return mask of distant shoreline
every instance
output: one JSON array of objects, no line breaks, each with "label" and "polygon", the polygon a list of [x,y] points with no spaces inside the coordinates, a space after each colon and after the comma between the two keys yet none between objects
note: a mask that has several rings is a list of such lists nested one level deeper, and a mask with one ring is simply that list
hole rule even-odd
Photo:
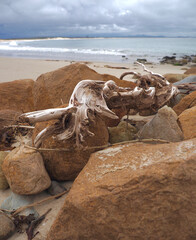
[{"label": "distant shoreline", "polygon": [[124,37],[123,36],[119,37],[44,37],[26,38],[4,38],[6,39],[0,38],[0,40],[1,42],[6,41],[14,41],[37,40],[72,40],[77,39],[75,40],[86,39],[121,39],[138,38],[169,38],[173,39],[180,38],[184,39],[189,38],[196,38],[196,37],[191,37],[187,36],[183,37],[179,36],[174,37],[162,36],[128,36]]}]

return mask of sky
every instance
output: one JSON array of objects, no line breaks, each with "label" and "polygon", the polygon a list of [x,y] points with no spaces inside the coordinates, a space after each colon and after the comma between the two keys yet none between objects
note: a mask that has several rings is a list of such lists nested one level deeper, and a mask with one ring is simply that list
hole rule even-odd
[{"label": "sky", "polygon": [[170,36],[168,37],[185,36],[196,37],[196,0],[0,0],[0,38],[20,38],[43,37],[98,37],[139,36]]}]

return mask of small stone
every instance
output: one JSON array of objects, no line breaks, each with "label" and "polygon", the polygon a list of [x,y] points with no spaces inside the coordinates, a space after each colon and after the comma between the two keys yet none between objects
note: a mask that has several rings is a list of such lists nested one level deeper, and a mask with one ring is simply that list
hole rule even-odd
[{"label": "small stone", "polygon": [[66,188],[61,185],[61,184],[56,181],[51,181],[51,185],[47,190],[48,193],[53,196],[61,193],[67,190]]},{"label": "small stone", "polygon": [[30,149],[24,146],[16,148],[9,153],[2,164],[2,168],[10,187],[14,193],[25,195],[37,194],[37,193],[41,192],[49,187],[51,183],[48,173],[46,171],[41,154],[32,149]]},{"label": "small stone", "polygon": [[12,220],[5,214],[1,212],[0,213],[0,240],[5,240],[9,238],[14,232],[15,230],[15,226]]},{"label": "small stone", "polygon": [[8,152],[2,151],[0,151],[0,190],[4,190],[8,188],[9,186],[5,176],[2,170],[2,165],[3,161],[8,154]]},{"label": "small stone", "polygon": [[164,108],[159,109],[158,113],[155,116],[151,121],[145,124],[143,128],[139,131],[138,136],[139,139],[152,139],[150,138],[156,139],[160,139],[172,142],[177,142],[183,140],[183,134],[177,122],[177,116],[175,112],[170,108],[166,106],[162,107]]},{"label": "small stone", "polygon": [[135,135],[137,131],[135,127],[128,123],[124,121],[121,121],[117,127],[108,128],[109,132],[109,141],[111,144],[125,141],[129,141],[135,139]]}]

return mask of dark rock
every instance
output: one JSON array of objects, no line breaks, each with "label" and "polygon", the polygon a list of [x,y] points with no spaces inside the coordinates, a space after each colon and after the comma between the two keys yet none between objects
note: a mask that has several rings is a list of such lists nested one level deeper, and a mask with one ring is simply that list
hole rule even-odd
[{"label": "dark rock", "polygon": [[4,213],[0,212],[0,240],[5,240],[9,238],[14,232],[15,230],[15,226],[12,220],[5,214]]},{"label": "dark rock", "polygon": [[141,63],[146,63],[147,61],[147,59],[139,58],[136,60]]},{"label": "dark rock", "polygon": [[163,63],[174,63],[176,61],[176,57],[174,56],[165,56],[165,58],[164,56],[160,62]]},{"label": "dark rock", "polygon": [[144,125],[144,126],[138,133],[138,138],[141,139],[160,139],[172,142],[182,141],[183,139],[183,134],[177,122],[177,116],[175,112],[170,108],[166,106],[162,107],[164,108],[161,108],[151,121]]}]

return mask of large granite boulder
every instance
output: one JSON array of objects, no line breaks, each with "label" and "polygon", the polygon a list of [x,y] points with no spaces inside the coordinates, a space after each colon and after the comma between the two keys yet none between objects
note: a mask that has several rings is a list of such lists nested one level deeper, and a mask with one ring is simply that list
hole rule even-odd
[{"label": "large granite boulder", "polygon": [[175,142],[183,140],[183,134],[177,122],[177,117],[176,113],[169,107],[165,106],[158,110],[158,112],[150,122],[146,123],[142,129],[138,132],[138,138],[141,139],[160,139],[168,141]]},{"label": "large granite boulder", "polygon": [[8,154],[8,152],[0,151],[0,190],[4,190],[8,188],[9,186],[4,174],[2,170],[2,164],[5,158]]},{"label": "large granite boulder", "polygon": [[181,99],[179,103],[173,107],[173,110],[177,113],[175,114],[179,115],[185,110],[189,108],[193,108],[191,107],[196,106],[196,91],[193,92]]},{"label": "large granite boulder", "polygon": [[34,150],[24,147],[26,146],[21,146],[11,151],[4,160],[2,166],[3,171],[5,175],[11,189],[15,193],[25,195],[29,195],[38,193],[46,189],[51,185],[51,181],[45,169],[42,157],[39,153]]},{"label": "large granite boulder", "polygon": [[180,114],[178,119],[179,123],[180,126],[182,130],[184,135],[184,139],[188,139],[195,138],[196,136],[196,106],[193,107],[184,111]]},{"label": "large granite boulder", "polygon": [[74,240],[83,239],[103,240],[120,239],[148,239],[155,240],[160,239],[169,240],[176,239],[181,240],[190,239],[194,239],[196,235],[196,171],[196,155],[195,151],[196,139],[175,143],[154,145],[139,143],[114,146],[92,154],[87,164],[75,181],[56,220],[48,233],[47,240],[54,240],[70,239]]},{"label": "large granite boulder", "polygon": [[[41,153],[43,157],[44,163],[47,171],[52,179],[62,181],[75,179],[79,173],[86,164],[92,152],[96,151],[98,149],[95,147],[108,144],[109,135],[108,130],[104,122],[101,118],[97,116],[95,120],[90,122],[89,126],[89,130],[95,134],[91,137],[84,137],[84,146],[89,148],[83,148],[79,149],[75,148],[75,143],[76,141],[74,137],[65,141],[59,141],[52,136],[46,139],[42,143],[41,148],[50,149],[52,150],[48,151],[42,151]],[[55,122],[50,120],[48,123],[37,123],[33,135],[33,140],[37,134],[47,126],[49,126]]]},{"label": "large granite boulder", "polygon": [[7,109],[22,112],[28,112],[36,110],[34,109],[33,90],[34,81],[31,79],[25,79],[23,80],[17,80],[9,82],[6,82],[0,83],[0,110],[3,110]]},{"label": "large granite boulder", "polygon": [[131,82],[121,80],[112,75],[104,74],[100,74],[95,71],[84,64],[76,63],[77,64],[72,64],[51,72],[40,75],[36,81],[33,89],[34,101],[36,110],[56,107],[64,103],[68,103],[71,95],[74,89],[78,82],[85,79],[98,80],[106,81],[111,80],[115,81],[118,86],[129,87],[133,88],[136,84]]}]

